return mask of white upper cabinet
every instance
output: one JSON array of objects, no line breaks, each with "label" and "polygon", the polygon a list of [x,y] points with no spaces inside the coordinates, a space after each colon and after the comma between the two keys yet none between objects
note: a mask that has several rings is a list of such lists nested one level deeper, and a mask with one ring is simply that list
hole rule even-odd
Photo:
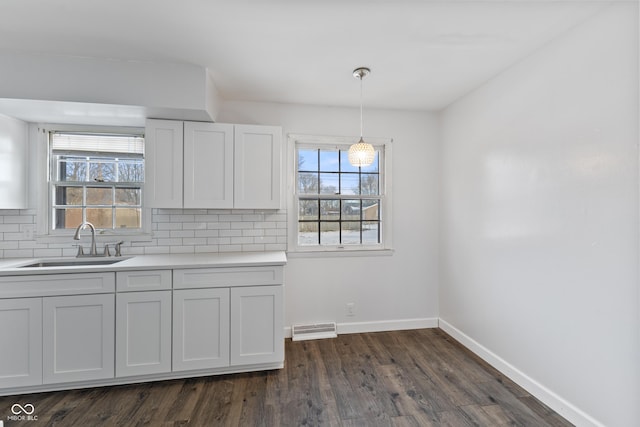
[{"label": "white upper cabinet", "polygon": [[28,207],[27,192],[28,139],[28,128],[26,123],[0,114],[0,209],[23,209]]},{"label": "white upper cabinet", "polygon": [[277,127],[245,125],[235,125],[234,191],[234,208],[251,208],[258,207],[268,209],[276,209],[280,208],[281,144],[281,128]]},{"label": "white upper cabinet", "polygon": [[184,122],[184,208],[233,208],[233,170],[234,148],[233,136],[234,130],[233,125],[195,122]]},{"label": "white upper cabinet", "polygon": [[183,192],[183,123],[179,121],[161,120],[148,120],[146,125],[145,140],[145,183],[144,192],[145,204],[149,207],[182,208]]},{"label": "white upper cabinet", "polygon": [[197,122],[187,122],[149,119],[146,126],[145,157],[146,180],[145,185],[145,203],[147,207],[168,208],[198,208],[227,209],[231,208],[254,209],[279,209],[280,205],[281,128],[272,126],[239,125]]}]

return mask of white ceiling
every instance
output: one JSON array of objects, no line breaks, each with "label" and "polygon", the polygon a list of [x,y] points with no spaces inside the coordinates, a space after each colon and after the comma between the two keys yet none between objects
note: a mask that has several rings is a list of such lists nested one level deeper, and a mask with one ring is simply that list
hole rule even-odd
[{"label": "white ceiling", "polygon": [[364,82],[364,101],[366,107],[420,110],[439,110],[607,6],[608,1],[564,0],[507,1],[329,0],[274,0],[270,1],[216,0],[1,0],[0,5],[0,52],[25,52],[195,64],[209,69],[223,98],[227,99],[340,106],[356,106],[359,102],[359,85],[350,72],[358,66],[369,66],[373,72]]}]

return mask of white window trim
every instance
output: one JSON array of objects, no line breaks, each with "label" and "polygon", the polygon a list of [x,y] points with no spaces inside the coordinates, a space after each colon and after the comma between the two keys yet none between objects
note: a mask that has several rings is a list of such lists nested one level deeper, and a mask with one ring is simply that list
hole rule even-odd
[{"label": "white window trim", "polygon": [[353,256],[389,255],[393,254],[392,237],[392,179],[392,138],[373,138],[367,137],[366,141],[384,151],[384,160],[382,164],[382,173],[383,177],[381,189],[381,194],[383,194],[381,211],[382,243],[374,245],[322,245],[306,246],[298,245],[298,217],[296,172],[297,172],[296,144],[333,147],[354,144],[360,137],[348,137],[318,136],[295,134],[288,134],[287,155],[288,172],[287,187],[288,228],[288,253],[294,257],[301,257],[321,255],[326,256],[340,256],[340,254],[348,254]]},{"label": "white window trim", "polygon": [[[144,128],[56,124],[37,124],[31,133],[34,140],[31,146],[35,154],[36,163],[35,172],[31,177],[36,185],[30,186],[36,190],[36,242],[41,243],[70,243],[75,231],[71,229],[59,230],[50,230],[51,216],[49,182],[50,171],[49,152],[49,132],[59,131],[63,132],[67,131],[105,133],[127,133],[144,135]],[[150,241],[152,237],[151,226],[151,209],[144,206],[144,184],[142,188],[143,193],[142,226],[141,230],[102,230],[98,235],[103,236],[106,240],[121,241]]]}]

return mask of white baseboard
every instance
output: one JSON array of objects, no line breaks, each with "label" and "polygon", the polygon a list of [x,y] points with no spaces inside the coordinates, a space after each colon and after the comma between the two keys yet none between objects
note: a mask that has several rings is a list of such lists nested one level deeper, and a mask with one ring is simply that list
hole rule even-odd
[{"label": "white baseboard", "polygon": [[556,394],[521,371],[449,323],[439,318],[439,327],[467,348],[526,390],[532,395],[541,401],[570,422],[579,427],[605,427],[604,425]]},{"label": "white baseboard", "polygon": [[[400,330],[420,329],[429,328],[438,328],[438,318],[420,318],[418,319],[407,319],[384,321],[341,323],[337,323],[337,330],[338,334],[346,334],[372,332],[376,332]],[[291,338],[292,334],[291,326],[284,328],[285,338]]]}]

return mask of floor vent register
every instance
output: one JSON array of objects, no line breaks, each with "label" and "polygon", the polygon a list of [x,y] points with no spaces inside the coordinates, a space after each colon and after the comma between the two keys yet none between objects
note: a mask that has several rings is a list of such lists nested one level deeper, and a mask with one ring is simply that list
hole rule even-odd
[{"label": "floor vent register", "polygon": [[335,322],[328,323],[324,323],[307,325],[294,325],[292,329],[292,340],[296,341],[316,339],[333,338],[337,337],[337,328]]}]

